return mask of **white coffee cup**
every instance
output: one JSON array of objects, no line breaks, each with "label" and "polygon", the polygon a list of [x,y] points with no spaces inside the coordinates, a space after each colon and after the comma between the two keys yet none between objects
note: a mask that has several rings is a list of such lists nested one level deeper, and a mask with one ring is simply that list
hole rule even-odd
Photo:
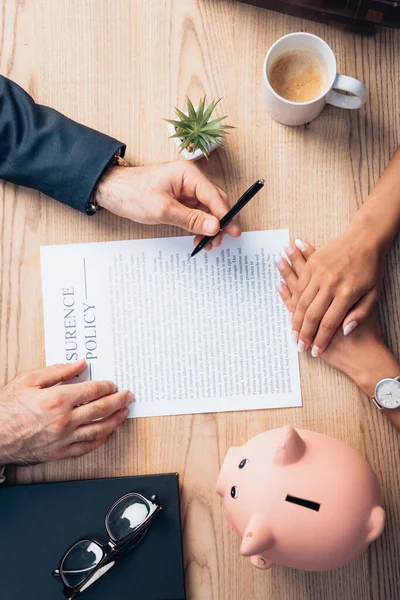
[{"label": "white coffee cup", "polygon": [[[263,68],[263,75],[262,92],[264,104],[268,114],[275,120],[285,125],[293,126],[306,124],[316,118],[321,112],[327,103],[339,107],[349,109],[358,109],[366,102],[367,88],[363,83],[353,77],[337,74],[335,56],[329,45],[319,37],[308,33],[298,32],[286,35],[275,42],[269,50],[265,58]],[[315,99],[305,102],[294,102],[279,96],[271,86],[268,75],[269,69],[283,53],[296,50],[310,51],[319,55],[327,70],[327,85],[323,92]],[[350,92],[353,96],[344,95],[341,91]]]}]

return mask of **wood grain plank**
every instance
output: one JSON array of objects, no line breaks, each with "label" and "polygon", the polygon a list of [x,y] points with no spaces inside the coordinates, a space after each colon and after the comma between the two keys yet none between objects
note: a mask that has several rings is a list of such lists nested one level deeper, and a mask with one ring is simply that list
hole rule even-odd
[{"label": "wood grain plank", "polygon": [[[218,109],[234,126],[225,151],[217,151],[202,168],[226,189],[232,202],[256,178],[265,176],[268,186],[246,209],[241,217],[243,230],[289,227],[294,237],[303,237],[320,246],[341,232],[377,180],[399,142],[400,33],[386,28],[370,39],[228,0],[85,0],[30,0],[0,0],[0,71],[31,91],[39,102],[53,106],[73,118],[127,142],[131,164],[146,164],[173,159],[177,155],[161,118],[171,116],[175,105],[182,106],[187,94],[195,101],[202,95],[223,99]],[[278,600],[396,599],[400,570],[398,543],[400,536],[399,437],[349,381],[320,362],[300,356],[304,408],[239,413],[142,419],[128,422],[97,452],[84,458],[16,470],[13,476],[18,483],[175,471],[180,473],[185,564],[189,600]],[[266,573],[256,571],[238,552],[239,542],[230,528],[213,486],[228,446],[241,444],[257,432],[290,423],[334,435],[364,452],[381,480],[389,522],[383,535],[359,560],[333,573],[313,574],[278,568]],[[0,184],[0,345],[1,379],[4,384],[20,370],[41,365],[44,359],[39,260],[39,245],[179,235],[183,232],[173,227],[143,227],[102,212],[91,220],[37,193]],[[351,113],[329,106],[316,121],[303,128],[285,128],[266,117],[260,99],[262,63],[268,47],[281,35],[301,29],[324,37],[336,52],[339,71],[364,80],[371,91],[366,108]],[[388,260],[380,313],[386,335],[395,352],[399,354],[399,243],[395,243]]]}]

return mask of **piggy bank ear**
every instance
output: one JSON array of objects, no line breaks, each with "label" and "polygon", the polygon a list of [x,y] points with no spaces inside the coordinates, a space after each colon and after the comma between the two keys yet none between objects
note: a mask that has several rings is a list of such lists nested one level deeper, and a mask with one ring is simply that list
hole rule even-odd
[{"label": "piggy bank ear", "polygon": [[383,530],[385,523],[385,512],[381,506],[375,506],[372,510],[368,525],[369,532],[368,533],[367,542],[368,544],[377,539],[381,534]]},{"label": "piggy bank ear", "polygon": [[254,514],[251,518],[245,531],[241,542],[240,553],[244,556],[252,556],[264,552],[272,547],[275,542],[271,527],[264,517],[258,514]]},{"label": "piggy bank ear", "polygon": [[281,436],[275,453],[274,460],[275,465],[283,465],[295,463],[302,457],[305,451],[305,443],[296,430],[291,427],[283,427]]}]

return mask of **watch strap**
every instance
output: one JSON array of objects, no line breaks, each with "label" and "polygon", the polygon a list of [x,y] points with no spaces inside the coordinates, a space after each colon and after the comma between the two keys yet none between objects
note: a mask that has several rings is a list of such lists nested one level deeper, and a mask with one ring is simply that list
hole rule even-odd
[{"label": "watch strap", "polygon": [[[93,191],[91,196],[87,204],[86,211],[87,215],[91,216],[99,212],[102,208],[95,199],[95,195],[96,187]],[[111,161],[108,166],[115,166],[128,167],[129,165],[127,161],[121,156],[121,149],[119,149],[113,156]]]}]

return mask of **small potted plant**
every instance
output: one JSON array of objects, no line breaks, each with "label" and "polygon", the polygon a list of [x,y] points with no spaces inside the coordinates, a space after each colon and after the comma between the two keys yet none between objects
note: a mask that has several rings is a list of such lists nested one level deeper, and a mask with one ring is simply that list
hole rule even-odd
[{"label": "small potted plant", "polygon": [[196,161],[204,156],[208,159],[210,153],[218,147],[224,145],[223,140],[231,126],[221,123],[227,117],[221,117],[211,120],[212,113],[220,100],[213,100],[209,106],[205,108],[206,97],[204,96],[200,101],[198,106],[194,107],[190,99],[187,97],[187,112],[185,113],[175,107],[175,111],[178,118],[177,120],[166,119],[170,136],[186,160]]}]

